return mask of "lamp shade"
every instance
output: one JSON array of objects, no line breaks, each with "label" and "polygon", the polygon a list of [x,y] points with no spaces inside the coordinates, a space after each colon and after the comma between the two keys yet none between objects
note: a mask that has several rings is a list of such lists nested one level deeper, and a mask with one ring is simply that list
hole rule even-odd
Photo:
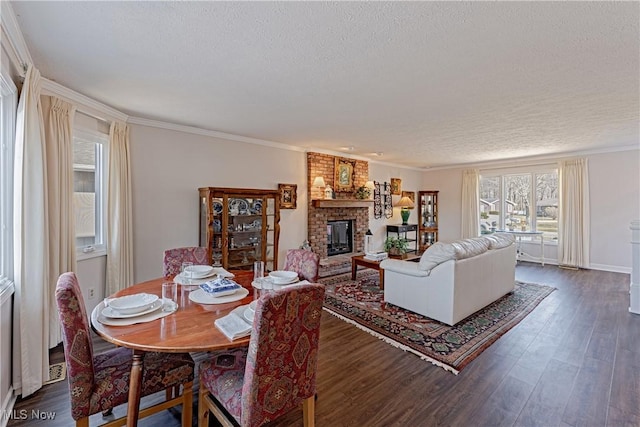
[{"label": "lamp shade", "polygon": [[412,200],[407,196],[403,196],[395,205],[396,207],[407,208],[414,208],[414,204]]},{"label": "lamp shade", "polygon": [[370,190],[375,189],[375,185],[373,181],[369,180],[371,181],[367,181],[364,186]]},{"label": "lamp shade", "polygon": [[313,182],[312,187],[319,188],[325,188],[326,186],[324,179],[322,176],[319,176],[315,178]]}]

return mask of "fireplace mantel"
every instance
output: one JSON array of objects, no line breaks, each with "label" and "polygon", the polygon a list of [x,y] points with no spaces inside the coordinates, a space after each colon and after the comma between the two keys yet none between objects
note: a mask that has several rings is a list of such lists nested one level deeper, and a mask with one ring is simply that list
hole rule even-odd
[{"label": "fireplace mantel", "polygon": [[355,208],[367,208],[373,205],[373,200],[365,199],[313,199],[312,202],[313,207],[320,208],[336,208],[340,207]]}]

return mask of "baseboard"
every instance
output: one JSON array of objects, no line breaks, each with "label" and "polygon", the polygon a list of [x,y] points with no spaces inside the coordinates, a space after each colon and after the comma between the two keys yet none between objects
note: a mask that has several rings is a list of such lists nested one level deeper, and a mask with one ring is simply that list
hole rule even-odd
[{"label": "baseboard", "polygon": [[12,416],[12,413],[17,397],[15,392],[12,387],[8,392],[4,402],[3,401],[3,406],[0,410],[0,427],[6,427],[9,421]]},{"label": "baseboard", "polygon": [[620,273],[631,274],[631,267],[614,266],[601,264],[591,264],[589,268],[591,269],[612,272]]}]

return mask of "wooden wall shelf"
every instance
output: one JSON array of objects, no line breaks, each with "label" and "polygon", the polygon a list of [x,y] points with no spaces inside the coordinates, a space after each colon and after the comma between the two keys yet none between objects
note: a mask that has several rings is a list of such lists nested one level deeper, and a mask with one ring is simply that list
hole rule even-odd
[{"label": "wooden wall shelf", "polygon": [[358,208],[365,207],[369,207],[373,205],[373,200],[365,199],[367,200],[359,199],[313,199],[312,202],[312,206],[318,208],[326,208],[347,207]]}]

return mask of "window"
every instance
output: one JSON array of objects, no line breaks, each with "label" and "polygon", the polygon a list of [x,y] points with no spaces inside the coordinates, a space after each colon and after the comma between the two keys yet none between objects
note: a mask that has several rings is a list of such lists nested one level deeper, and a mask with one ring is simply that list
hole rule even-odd
[{"label": "window", "polygon": [[106,154],[108,143],[108,136],[98,132],[75,128],[73,140],[74,198],[76,246],[80,258],[88,257],[79,254],[87,254],[104,253],[105,249],[106,187]]},{"label": "window", "polygon": [[15,133],[15,128],[17,104],[16,87],[8,76],[3,71],[0,75],[0,291],[5,286],[10,285],[13,279],[13,175]]},{"label": "window", "polygon": [[480,174],[480,226],[482,235],[499,230],[534,231],[540,231],[544,233],[545,241],[557,241],[558,231],[558,175],[556,169],[549,169],[520,173],[498,174]]}]

